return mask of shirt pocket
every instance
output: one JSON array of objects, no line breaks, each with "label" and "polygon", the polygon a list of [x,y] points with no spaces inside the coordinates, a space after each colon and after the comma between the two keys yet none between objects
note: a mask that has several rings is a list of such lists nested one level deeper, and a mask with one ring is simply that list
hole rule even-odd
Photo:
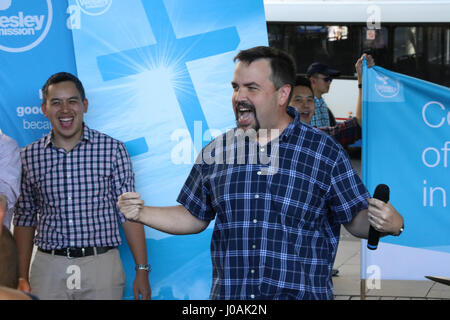
[{"label": "shirt pocket", "polygon": [[[315,223],[322,218],[322,215],[326,213],[324,206],[321,190],[316,186],[311,186],[308,182],[296,181],[296,184],[281,184],[276,187],[276,194],[274,198],[275,209],[279,216],[283,225],[292,228],[299,229],[301,228],[314,230]],[[272,194],[274,193],[273,185],[270,187]]]}]

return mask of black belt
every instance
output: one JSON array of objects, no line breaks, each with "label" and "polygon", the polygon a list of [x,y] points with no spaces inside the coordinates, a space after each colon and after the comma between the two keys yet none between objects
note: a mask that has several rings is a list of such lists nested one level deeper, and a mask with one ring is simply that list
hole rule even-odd
[{"label": "black belt", "polygon": [[38,248],[38,250],[44,253],[46,253],[61,256],[65,256],[68,258],[76,258],[89,256],[97,254],[101,254],[105,253],[111,249],[113,249],[116,247],[88,247],[84,248],[73,248],[53,249],[47,250],[40,248]]}]

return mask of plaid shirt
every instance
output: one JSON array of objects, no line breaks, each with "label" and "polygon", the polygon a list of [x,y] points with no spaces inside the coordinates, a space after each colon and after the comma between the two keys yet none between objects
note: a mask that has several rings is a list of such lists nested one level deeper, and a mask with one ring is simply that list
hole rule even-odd
[{"label": "plaid shirt", "polygon": [[315,105],[315,112],[311,120],[310,124],[315,127],[329,127],[330,123],[328,109],[327,105],[323,99],[323,98],[317,99],[319,98],[314,97]]},{"label": "plaid shirt", "polygon": [[52,133],[46,136],[22,149],[21,153],[23,170],[21,192],[16,208],[14,223],[17,226],[38,227],[35,239],[35,244],[42,249],[57,249],[71,247],[118,246],[122,242],[119,233],[118,223],[126,220],[116,205],[117,197],[124,192],[134,191],[134,175],[130,159],[123,143],[99,132],[89,129],[85,124],[82,139],[70,152],[54,147],[52,141]]},{"label": "plaid shirt", "polygon": [[326,133],[334,138],[338,142],[343,146],[346,146],[352,144],[361,139],[361,129],[356,118],[352,118],[350,119],[339,123],[335,126],[331,127],[319,127],[318,129]]},{"label": "plaid shirt", "polygon": [[[213,265],[213,281],[210,298],[218,299],[333,299],[331,272],[339,242],[340,224],[349,222],[361,210],[367,208],[366,200],[370,196],[351,164],[343,148],[327,135],[299,121],[299,113],[293,108],[288,106],[288,113],[294,118],[279,138],[278,169],[275,174],[264,175],[260,172],[268,167],[262,164],[230,164],[226,161],[222,164],[196,161],[177,200],[195,216],[203,220],[216,220],[211,245],[211,253]],[[217,144],[221,150],[215,150],[211,155],[227,154],[227,139],[222,134],[222,142]],[[260,152],[269,152],[276,146],[272,142],[262,148],[258,146]],[[246,142],[249,152],[252,147]]]}]

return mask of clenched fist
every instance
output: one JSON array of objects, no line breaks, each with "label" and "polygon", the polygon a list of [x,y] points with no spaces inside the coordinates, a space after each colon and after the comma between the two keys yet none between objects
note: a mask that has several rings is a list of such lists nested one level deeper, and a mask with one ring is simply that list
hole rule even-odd
[{"label": "clenched fist", "polygon": [[140,199],[140,194],[135,192],[126,192],[119,196],[117,204],[119,208],[122,213],[128,220],[140,222],[140,212],[144,205],[144,200]]}]

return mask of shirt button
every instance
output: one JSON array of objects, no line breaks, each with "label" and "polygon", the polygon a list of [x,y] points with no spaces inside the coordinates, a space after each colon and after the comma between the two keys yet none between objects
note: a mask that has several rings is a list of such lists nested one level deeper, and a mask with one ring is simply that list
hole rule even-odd
[{"label": "shirt button", "polygon": [[258,221],[257,219],[254,219],[253,222],[254,223],[256,224]]},{"label": "shirt button", "polygon": [[72,248],[75,244],[75,242],[70,242],[70,246],[72,246]]},{"label": "shirt button", "polygon": [[67,178],[71,178],[71,174],[69,174],[71,173],[67,174]]},{"label": "shirt button", "polygon": [[73,224],[73,220],[71,219],[67,222],[69,222],[69,224]]},{"label": "shirt button", "polygon": [[253,270],[252,268],[251,273],[254,274],[255,272],[254,268]]},{"label": "shirt button", "polygon": [[264,152],[265,150],[265,148],[260,148],[260,152]]},{"label": "shirt button", "polygon": [[259,199],[259,195],[257,193],[255,196],[255,199]]},{"label": "shirt button", "polygon": [[251,299],[254,299],[255,297],[254,293],[253,295],[252,293],[250,296]]},{"label": "shirt button", "polygon": [[258,170],[257,175],[261,175],[262,173],[263,172],[259,171]]},{"label": "shirt button", "polygon": [[256,249],[256,245],[254,245],[256,244],[252,245],[252,249]]}]

